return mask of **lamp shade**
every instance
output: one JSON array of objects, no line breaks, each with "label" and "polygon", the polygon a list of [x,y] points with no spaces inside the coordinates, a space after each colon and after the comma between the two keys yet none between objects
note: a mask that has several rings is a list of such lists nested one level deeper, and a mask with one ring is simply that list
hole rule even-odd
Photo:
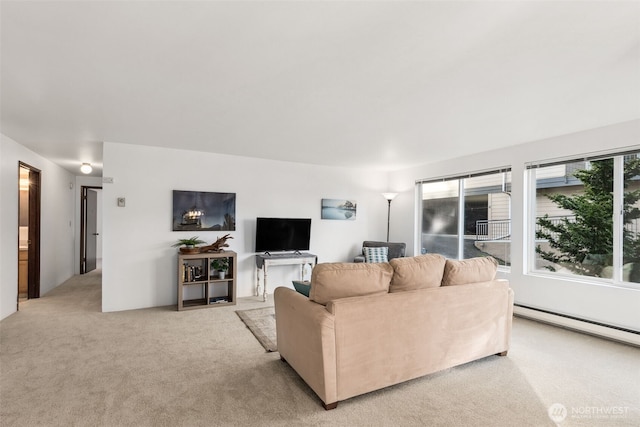
[{"label": "lamp shade", "polygon": [[399,193],[394,193],[388,192],[386,193],[382,193],[383,197],[387,200],[390,201],[394,199],[398,194]]}]

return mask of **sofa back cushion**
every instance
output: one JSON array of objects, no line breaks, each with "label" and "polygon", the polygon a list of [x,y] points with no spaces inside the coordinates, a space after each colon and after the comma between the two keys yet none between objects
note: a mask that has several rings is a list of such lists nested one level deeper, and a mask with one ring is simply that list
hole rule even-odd
[{"label": "sofa back cushion", "polygon": [[331,300],[348,297],[388,293],[391,279],[393,274],[393,268],[387,263],[322,263],[313,267],[309,299],[325,306]]},{"label": "sofa back cushion", "polygon": [[404,291],[427,288],[439,287],[442,281],[446,259],[442,255],[436,254],[428,254],[411,257],[391,259],[389,263],[393,268],[394,272],[389,291],[394,292]]},{"label": "sofa back cushion", "polygon": [[442,286],[448,286],[482,282],[495,280],[498,262],[492,257],[477,257],[464,260],[455,260],[447,259],[444,269],[444,275],[442,279]]}]

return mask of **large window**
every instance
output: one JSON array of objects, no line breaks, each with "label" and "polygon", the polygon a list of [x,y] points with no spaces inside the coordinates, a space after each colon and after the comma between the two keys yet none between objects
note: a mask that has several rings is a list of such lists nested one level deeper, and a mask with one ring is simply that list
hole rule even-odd
[{"label": "large window", "polygon": [[602,156],[578,160],[529,166],[529,179],[534,193],[531,197],[532,201],[531,221],[533,230],[531,271],[608,279],[618,282],[640,282],[640,237],[638,227],[640,191],[640,161],[636,152],[617,155]]},{"label": "large window", "polygon": [[417,182],[421,203],[421,217],[419,235],[422,253],[438,253],[453,259],[463,259],[489,255],[495,257],[501,265],[510,266],[511,225],[511,173],[509,168],[449,178]]}]

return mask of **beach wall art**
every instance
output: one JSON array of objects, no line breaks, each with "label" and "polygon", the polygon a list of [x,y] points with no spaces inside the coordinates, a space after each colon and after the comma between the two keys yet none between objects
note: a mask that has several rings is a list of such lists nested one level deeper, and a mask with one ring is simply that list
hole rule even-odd
[{"label": "beach wall art", "polygon": [[356,215],[357,203],[355,200],[337,199],[322,199],[321,204],[321,219],[334,220],[356,220]]}]

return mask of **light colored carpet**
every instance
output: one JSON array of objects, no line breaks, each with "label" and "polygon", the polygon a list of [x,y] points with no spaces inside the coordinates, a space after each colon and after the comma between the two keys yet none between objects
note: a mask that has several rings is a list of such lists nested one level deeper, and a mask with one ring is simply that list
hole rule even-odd
[{"label": "light colored carpet", "polygon": [[[563,426],[640,426],[640,362],[640,349],[518,318],[514,320],[512,344],[508,357],[491,357],[341,402],[336,410],[324,411],[318,398],[276,352],[267,353],[234,312],[273,305],[257,298],[240,298],[237,305],[179,312],[173,306],[111,313],[100,313],[100,272],[73,278],[40,299],[27,301],[19,311],[0,322],[0,426],[402,426],[555,426],[547,411],[558,402],[567,410]],[[611,408],[624,413],[614,415]]]},{"label": "light colored carpet", "polygon": [[238,310],[236,312],[241,319],[267,352],[272,352],[277,351],[277,345],[276,328],[274,307],[268,307],[264,308],[260,308],[247,310]]}]

